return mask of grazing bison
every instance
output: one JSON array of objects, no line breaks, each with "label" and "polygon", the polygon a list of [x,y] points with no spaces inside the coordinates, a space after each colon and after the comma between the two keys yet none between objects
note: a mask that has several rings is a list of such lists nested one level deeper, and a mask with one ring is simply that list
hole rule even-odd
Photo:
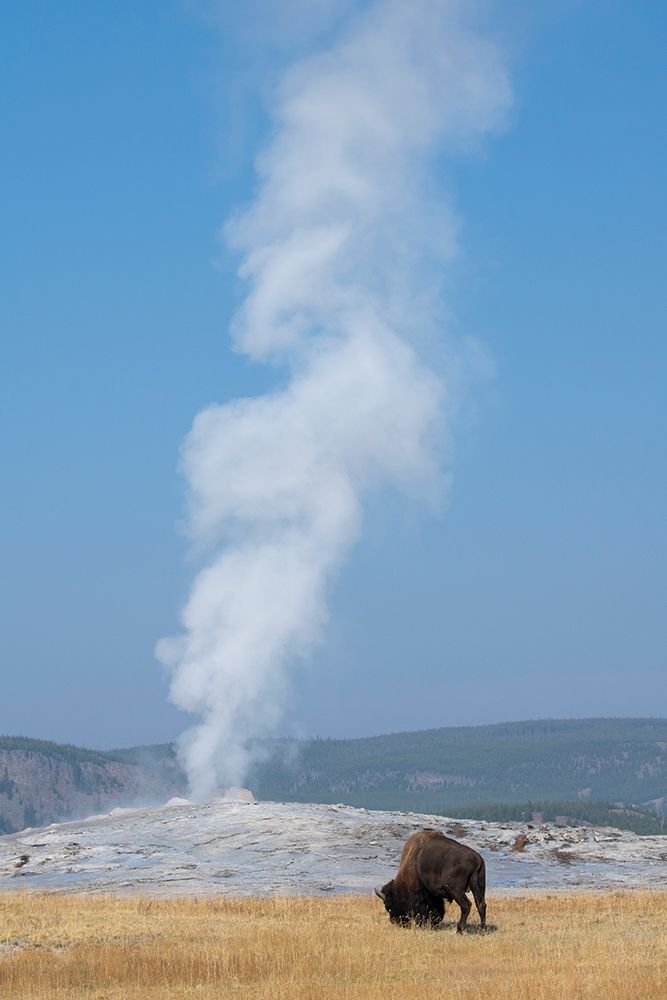
[{"label": "grazing bison", "polygon": [[380,890],[374,890],[382,900],[392,922],[406,926],[411,922],[436,926],[444,917],[444,901],[456,901],[461,911],[457,932],[462,933],[471,908],[466,892],[471,889],[483,929],[486,925],[485,882],[485,864],[482,856],[472,849],[430,828],[411,835],[406,842],[402,852],[397,875]]}]

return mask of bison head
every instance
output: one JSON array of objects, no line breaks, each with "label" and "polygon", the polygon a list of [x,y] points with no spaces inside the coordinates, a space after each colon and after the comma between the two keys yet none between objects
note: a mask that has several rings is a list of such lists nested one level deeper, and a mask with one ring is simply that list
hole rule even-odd
[{"label": "bison head", "polygon": [[375,889],[376,895],[382,900],[387,911],[391,922],[404,926],[408,925],[411,918],[410,909],[405,898],[405,894],[395,890],[393,879],[380,889]]},{"label": "bison head", "polygon": [[383,901],[391,922],[406,927],[413,921],[420,926],[434,927],[442,922],[444,915],[444,900],[434,895],[424,888],[408,893],[395,885],[394,879],[380,889],[375,889],[376,895]]}]

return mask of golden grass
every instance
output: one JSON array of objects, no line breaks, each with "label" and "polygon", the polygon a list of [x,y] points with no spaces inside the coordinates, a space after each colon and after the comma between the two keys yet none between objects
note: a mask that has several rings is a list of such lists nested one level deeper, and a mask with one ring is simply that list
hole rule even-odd
[{"label": "golden grass", "polygon": [[390,926],[379,900],[365,897],[177,900],[19,893],[0,895],[0,997],[5,1000],[172,1000],[176,998],[270,1000],[395,1000],[453,1000],[482,997],[486,1000],[593,1000],[664,1000],[667,995],[667,893],[617,893],[602,895],[541,896],[489,899],[490,932],[480,936],[476,919],[471,916],[468,933],[457,937],[451,917],[458,917],[458,907],[451,908],[444,928],[433,931]]}]

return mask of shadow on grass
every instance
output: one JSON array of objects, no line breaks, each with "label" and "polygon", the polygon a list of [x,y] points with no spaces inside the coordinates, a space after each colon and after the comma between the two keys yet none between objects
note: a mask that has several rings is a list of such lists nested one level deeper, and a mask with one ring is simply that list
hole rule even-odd
[{"label": "shadow on grass", "polygon": [[[466,925],[463,933],[467,935],[483,936],[495,933],[498,929],[497,925],[489,924],[483,929],[479,924],[471,923]],[[450,921],[444,921],[435,928],[431,929],[437,932],[450,931],[455,931],[457,924],[455,919]]]}]

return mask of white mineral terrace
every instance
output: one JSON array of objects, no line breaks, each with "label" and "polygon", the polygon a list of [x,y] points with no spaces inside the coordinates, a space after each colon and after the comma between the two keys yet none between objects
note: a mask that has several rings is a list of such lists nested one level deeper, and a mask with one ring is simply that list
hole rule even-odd
[{"label": "white mineral terrace", "polygon": [[[452,835],[480,851],[486,860],[488,892],[551,890],[667,889],[667,836],[642,837],[605,828],[490,823],[408,813],[372,811],[340,805],[311,805],[263,802],[253,803],[218,800],[204,806],[177,800],[163,807],[112,811],[108,816],[58,824],[0,837],[0,890],[20,889],[136,893],[156,895],[222,894],[231,895],[310,894],[329,892],[368,893],[394,875],[403,842],[415,830],[430,826]],[[518,834],[527,834],[529,840],[522,851],[512,850]]]}]

